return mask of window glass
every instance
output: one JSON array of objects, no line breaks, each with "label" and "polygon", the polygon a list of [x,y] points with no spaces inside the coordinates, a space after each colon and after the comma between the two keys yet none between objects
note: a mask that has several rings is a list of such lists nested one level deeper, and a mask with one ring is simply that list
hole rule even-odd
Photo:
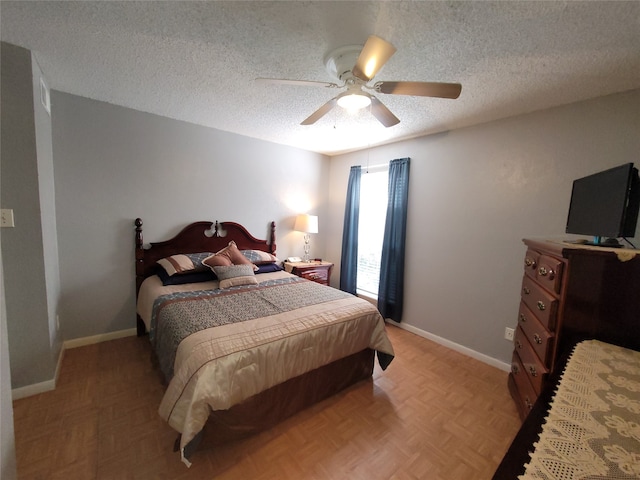
[{"label": "window glass", "polygon": [[388,170],[371,173],[363,173],[361,180],[360,195],[360,203],[358,243],[357,291],[367,295],[377,297],[379,280],[380,264],[388,195]]}]

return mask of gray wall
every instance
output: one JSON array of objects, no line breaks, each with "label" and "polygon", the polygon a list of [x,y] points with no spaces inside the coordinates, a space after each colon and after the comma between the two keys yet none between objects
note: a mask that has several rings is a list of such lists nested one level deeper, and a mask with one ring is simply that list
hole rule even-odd
[{"label": "gray wall", "polygon": [[[60,272],[62,291],[59,313],[63,338],[70,339],[135,328],[134,219],[139,216],[144,220],[144,242],[166,240],[188,223],[200,220],[234,221],[245,225],[255,237],[267,237],[269,221],[277,221],[277,256],[303,255],[302,233],[292,231],[295,215],[302,212],[319,214],[321,230],[328,220],[322,208],[327,204],[329,159],[325,156],[190,124],[72,95],[54,91],[52,97],[53,119],[53,149],[55,161],[55,186]],[[317,237],[311,242],[314,253],[324,254],[324,245]]]},{"label": "gray wall", "polygon": [[[520,239],[528,237],[563,238],[573,179],[631,161],[640,167],[640,90],[629,92],[468,128],[420,138],[378,148],[332,158],[329,216],[336,219],[327,238],[328,257],[339,260],[346,186],[350,166],[387,163],[394,158],[411,157],[404,323],[503,362],[510,362],[512,344],[504,339],[505,326],[515,327],[525,248]],[[337,268],[332,283],[338,285],[339,274]]]},{"label": "gray wall", "polygon": [[[7,335],[7,325],[5,304],[4,283],[2,256],[0,251],[0,478],[4,480],[13,480],[17,477],[15,443],[11,389],[11,381],[9,361],[9,351]],[[0,230],[0,241],[2,235]]]},{"label": "gray wall", "polygon": [[53,158],[51,152],[51,122],[39,100],[39,68],[32,61],[31,53],[25,49],[2,42],[1,47],[1,100],[2,106],[1,141],[1,165],[0,202],[3,208],[14,209],[15,228],[4,228],[1,242],[5,280],[6,307],[12,382],[13,388],[49,381],[54,377],[60,346],[55,324],[59,283],[58,278],[55,221],[55,206],[53,202]]},{"label": "gray wall", "polygon": [[34,115],[36,138],[37,166],[38,176],[37,174],[42,236],[42,240],[47,306],[48,327],[50,334],[50,341],[53,351],[58,352],[61,344],[57,334],[56,318],[60,294],[60,283],[59,272],[55,199],[52,141],[52,123],[50,114],[40,101],[41,85],[41,80],[46,80],[33,54],[32,55],[32,76],[34,99]]}]

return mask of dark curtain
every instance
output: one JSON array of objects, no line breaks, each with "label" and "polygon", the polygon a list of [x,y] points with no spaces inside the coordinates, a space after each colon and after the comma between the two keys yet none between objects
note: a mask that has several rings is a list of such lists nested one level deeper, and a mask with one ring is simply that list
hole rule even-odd
[{"label": "dark curtain", "polygon": [[360,198],[361,166],[352,166],[350,172],[348,184],[344,220],[342,246],[340,277],[340,289],[349,293],[356,294],[357,282],[358,238],[358,230]]},{"label": "dark curtain", "polygon": [[410,158],[391,160],[389,167],[388,202],[381,259],[379,288],[378,295],[378,308],[384,318],[389,318],[397,322],[401,322],[403,306],[404,270],[407,214]]}]

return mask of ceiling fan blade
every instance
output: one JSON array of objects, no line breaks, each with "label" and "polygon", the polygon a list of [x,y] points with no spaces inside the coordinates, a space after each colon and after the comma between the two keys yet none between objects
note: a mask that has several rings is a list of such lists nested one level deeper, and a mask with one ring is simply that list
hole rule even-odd
[{"label": "ceiling fan blade", "polygon": [[353,75],[366,82],[372,79],[381,68],[396,51],[395,47],[381,38],[373,35],[370,35],[358,57],[356,64],[352,70]]},{"label": "ceiling fan blade", "polygon": [[281,84],[285,85],[306,86],[316,87],[335,88],[339,88],[339,85],[334,83],[313,81],[299,80],[282,79],[264,78],[256,78],[255,81],[260,83]]},{"label": "ceiling fan blade", "polygon": [[462,88],[461,84],[455,83],[419,82],[393,81],[382,81],[376,83],[373,87],[375,91],[386,94],[388,94],[435,97],[455,99],[459,97]]},{"label": "ceiling fan blade", "polygon": [[400,121],[386,106],[375,97],[371,95],[371,111],[372,115],[386,127],[390,127],[395,125],[399,123]]},{"label": "ceiling fan blade", "polygon": [[312,114],[300,123],[303,125],[309,125],[313,124],[325,115],[336,105],[337,101],[337,97],[331,99]]}]

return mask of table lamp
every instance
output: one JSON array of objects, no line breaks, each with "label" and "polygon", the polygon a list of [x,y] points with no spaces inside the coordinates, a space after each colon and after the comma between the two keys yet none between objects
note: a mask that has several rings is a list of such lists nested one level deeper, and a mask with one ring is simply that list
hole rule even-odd
[{"label": "table lamp", "polygon": [[318,233],[318,217],[314,215],[305,214],[301,214],[296,217],[294,226],[294,230],[306,233],[304,234],[304,262],[309,262],[310,242],[310,233]]}]

